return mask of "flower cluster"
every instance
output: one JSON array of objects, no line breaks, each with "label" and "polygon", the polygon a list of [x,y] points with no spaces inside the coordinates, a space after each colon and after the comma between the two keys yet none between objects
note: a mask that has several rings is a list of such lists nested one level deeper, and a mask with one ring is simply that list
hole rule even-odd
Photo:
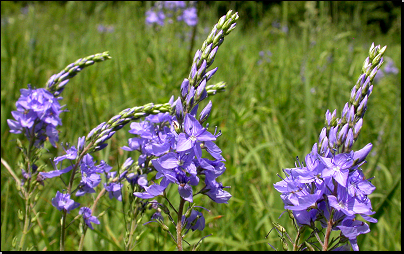
[{"label": "flower cluster", "polygon": [[[43,179],[47,179],[56,177],[74,170],[77,164],[80,169],[81,179],[75,191],[77,196],[82,196],[88,193],[96,193],[95,189],[101,182],[101,175],[104,175],[106,180],[103,185],[105,189],[109,194],[109,198],[111,199],[115,198],[120,201],[122,200],[121,190],[123,186],[122,181],[127,180],[130,184],[146,185],[147,181],[144,177],[133,173],[127,174],[130,167],[133,163],[132,159],[128,158],[122,166],[122,172],[119,177],[116,177],[117,172],[110,172],[112,167],[102,160],[97,166],[93,158],[90,154],[86,153],[79,160],[79,151],[82,151],[85,141],[85,137],[79,137],[77,148],[72,145],[69,149],[65,149],[66,154],[58,157],[54,158],[55,167],[61,162],[67,159],[73,161],[77,160],[77,163],[69,166],[63,169],[55,170],[47,172],[39,172]],[[62,199],[58,191],[55,200],[52,204],[61,211],[60,206],[56,201]],[[80,203],[74,203],[78,205],[68,207],[65,211],[69,211],[79,207]],[[83,212],[81,209],[79,214],[88,215],[88,211]],[[92,223],[97,218],[88,217]],[[70,193],[68,198],[70,201]],[[83,218],[87,221],[86,217]],[[88,226],[92,229],[92,226]]]},{"label": "flower cluster", "polygon": [[[216,178],[222,174],[225,170],[224,159],[221,155],[221,150],[214,142],[220,134],[214,135],[202,126],[201,122],[196,119],[195,113],[190,113],[186,114],[184,125],[184,132],[180,132],[176,116],[172,116],[167,113],[146,117],[145,121],[137,123],[132,123],[130,133],[139,136],[128,140],[128,146],[121,148],[128,151],[139,150],[141,154],[138,159],[138,164],[142,169],[145,174],[155,170],[156,171],[155,180],[162,178],[159,184],[155,183],[148,186],[144,186],[145,192],[134,192],[135,196],[145,199],[153,198],[161,194],[170,184],[174,184],[178,185],[178,190],[181,197],[189,202],[193,202],[193,193],[192,186],[197,186],[201,175],[205,176],[205,187],[199,192],[207,195],[213,200],[218,203],[226,203],[231,196],[228,192],[224,191],[221,183],[216,182]],[[214,159],[212,160],[202,157],[202,150],[206,150]]]},{"label": "flower cluster", "polygon": [[[274,185],[275,189],[281,193],[281,197],[285,205],[285,209],[291,210],[297,223],[301,227],[305,225],[314,229],[316,221],[320,221],[323,227],[327,229],[328,234],[333,230],[341,230],[342,235],[349,240],[354,250],[359,250],[356,236],[370,232],[369,226],[364,222],[355,220],[356,213],[360,215],[368,222],[377,223],[376,219],[368,216],[374,214],[371,203],[368,197],[375,189],[370,180],[365,177],[361,168],[372,147],[370,143],[358,151],[352,151],[352,145],[358,137],[363,121],[363,117],[367,107],[367,101],[373,89],[372,81],[383,62],[383,55],[386,47],[382,48],[372,45],[368,57],[365,61],[363,68],[363,73],[359,78],[351,93],[351,100],[345,106],[342,112],[341,118],[336,118],[336,110],[331,114],[327,109],[326,116],[326,126],[322,130],[319,137],[319,142],[314,144],[312,150],[305,158],[305,164],[298,162],[295,168],[283,169],[286,177]],[[327,250],[328,246],[323,246],[323,250]]]},{"label": "flower cluster", "polygon": [[58,101],[61,97],[55,99],[54,95],[45,89],[41,88],[37,89],[32,89],[30,85],[28,85],[28,89],[20,89],[21,95],[16,104],[17,111],[12,111],[11,113],[15,120],[8,119],[7,122],[10,128],[10,132],[17,134],[23,132],[30,141],[35,140],[35,145],[38,147],[42,145],[44,141],[48,138],[52,145],[55,147],[58,140],[58,132],[56,129],[57,125],[63,125],[59,116],[61,112],[64,112]]},{"label": "flower cluster", "polygon": [[197,10],[194,6],[187,7],[185,1],[157,1],[151,9],[146,12],[146,23],[149,24],[157,23],[158,25],[163,26],[165,23],[166,16],[168,23],[173,23],[173,18],[176,17],[177,21],[183,21],[189,26],[195,26],[198,21]]}]

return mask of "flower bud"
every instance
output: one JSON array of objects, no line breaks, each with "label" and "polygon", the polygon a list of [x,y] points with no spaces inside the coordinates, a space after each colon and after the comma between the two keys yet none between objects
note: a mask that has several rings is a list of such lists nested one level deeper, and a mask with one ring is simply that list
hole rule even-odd
[{"label": "flower bud", "polygon": [[352,128],[349,128],[348,134],[347,134],[344,146],[348,149],[346,150],[350,150],[353,144],[354,140]]},{"label": "flower bud", "polygon": [[354,152],[353,159],[354,161],[354,165],[357,165],[365,160],[365,159],[370,152],[372,148],[372,144],[370,143],[369,143],[367,145],[358,151]]},{"label": "flower bud", "polygon": [[188,92],[189,82],[189,80],[185,78],[182,83],[181,86],[181,94],[182,98],[184,98]]},{"label": "flower bud", "polygon": [[209,102],[203,110],[201,111],[199,119],[199,122],[202,123],[206,121],[210,114],[212,106],[212,102],[210,100]]},{"label": "flower bud", "polygon": [[178,98],[176,102],[175,107],[176,116],[177,120],[183,119],[184,117],[182,102],[180,98]]}]

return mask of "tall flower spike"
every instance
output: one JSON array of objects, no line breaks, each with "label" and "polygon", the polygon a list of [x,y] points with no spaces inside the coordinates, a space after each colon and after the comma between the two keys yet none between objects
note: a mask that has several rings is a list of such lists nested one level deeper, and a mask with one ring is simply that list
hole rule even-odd
[{"label": "tall flower spike", "polygon": [[220,18],[217,24],[215,24],[211,32],[207,38],[203,43],[201,49],[198,49],[194,57],[192,65],[191,70],[188,77],[189,83],[188,90],[185,94],[182,90],[181,97],[184,108],[184,112],[188,112],[193,107],[192,103],[187,105],[186,102],[191,100],[186,100],[191,90],[191,87],[195,87],[196,90],[200,84],[202,79],[205,78],[207,82],[213,75],[215,71],[211,72],[206,70],[213,62],[218,49],[220,45],[223,41],[225,36],[226,36],[235,28],[238,17],[238,12],[234,13],[231,9],[228,13]]},{"label": "tall flower spike", "polygon": [[[342,115],[342,117],[338,122],[336,127],[340,129],[347,123],[355,130],[353,134],[354,136],[353,142],[349,141],[349,146],[343,151],[349,152],[353,144],[358,137],[362,124],[356,125],[363,118],[366,111],[366,106],[373,88],[372,82],[374,77],[383,64],[383,55],[387,47],[385,45],[382,49],[380,45],[374,46],[373,43],[369,51],[369,56],[365,60],[362,67],[362,73],[359,77],[354,87],[352,88],[349,102],[345,106]],[[326,113],[326,123],[328,133],[329,141],[332,141],[330,129],[328,129],[330,127],[331,117],[328,110]],[[338,149],[340,145],[344,144],[345,140],[340,139],[334,148]],[[335,144],[329,144],[332,146]]]}]

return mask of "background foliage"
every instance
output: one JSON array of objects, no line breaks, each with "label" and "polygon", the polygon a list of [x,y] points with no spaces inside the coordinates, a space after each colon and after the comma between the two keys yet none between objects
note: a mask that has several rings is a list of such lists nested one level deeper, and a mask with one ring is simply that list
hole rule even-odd
[{"label": "background foliage", "polygon": [[[283,211],[283,204],[272,184],[280,180],[276,175],[282,168],[293,167],[296,155],[303,159],[317,139],[324,122],[324,111],[337,109],[339,115],[359,74],[371,43],[388,45],[386,53],[400,71],[397,75],[387,75],[375,85],[359,140],[355,147],[356,151],[371,141],[373,150],[364,169],[366,177],[376,176],[372,183],[378,188],[371,196],[378,223],[371,226],[371,233],[357,237],[361,250],[401,250],[401,6],[390,2],[286,2],[267,4],[259,2],[200,2],[198,6],[198,24],[193,55],[219,17],[231,9],[239,12],[238,27],[225,40],[218,53],[213,67],[218,66],[218,71],[209,84],[225,80],[227,87],[226,91],[211,98],[213,105],[209,126],[217,126],[224,133],[217,143],[225,156],[227,170],[220,179],[233,196],[227,204],[216,204],[205,196],[196,199],[197,204],[210,209],[211,213],[204,213],[208,224],[203,232],[196,231],[187,237],[193,243],[203,236],[212,233],[210,237],[204,239],[202,250],[271,250],[267,242],[281,250],[281,244],[275,232],[264,238],[272,227],[271,222],[279,222],[287,228],[292,228],[287,215],[277,219]],[[172,95],[178,96],[181,82],[188,75],[190,68],[188,64],[191,28],[175,23],[154,29],[145,24],[145,11],[151,7],[152,2],[129,2],[119,3],[97,2],[1,2],[1,155],[14,169],[21,156],[15,145],[16,134],[10,134],[6,119],[10,119],[21,90],[29,84],[43,88],[48,78],[78,58],[108,50],[113,59],[87,68],[68,83],[63,95],[62,103],[71,111],[63,114],[59,137],[62,142],[76,142],[78,137],[86,135],[91,129],[126,108],[151,102],[166,103]],[[131,194],[126,192],[122,203],[104,197],[102,205],[105,212],[95,230],[86,234],[85,250],[122,250],[125,233],[124,210],[127,198]],[[61,190],[60,181],[47,181],[43,192],[36,206],[40,226],[35,226],[29,235],[31,250],[58,250],[60,213],[49,203],[57,190]],[[13,239],[21,235],[21,222],[16,214],[25,206],[16,189],[14,181],[1,165],[1,250],[12,250]],[[175,249],[167,234],[152,223],[138,228],[138,250],[171,250]],[[111,139],[106,149],[93,155],[99,160],[106,160],[111,165],[122,164],[129,155],[136,159],[136,154],[120,150],[130,136],[127,126]],[[68,230],[66,250],[77,250],[79,223],[73,223]],[[49,159],[62,154],[64,150],[59,146],[57,150],[48,144],[42,162],[50,166]],[[110,32],[98,32],[98,25],[114,27]],[[143,222],[149,221],[151,211],[143,216]],[[259,55],[264,50],[264,58]]]}]

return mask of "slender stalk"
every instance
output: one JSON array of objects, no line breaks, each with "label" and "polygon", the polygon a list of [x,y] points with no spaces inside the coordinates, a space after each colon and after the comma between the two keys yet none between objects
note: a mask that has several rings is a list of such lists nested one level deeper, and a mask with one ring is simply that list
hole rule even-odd
[{"label": "slender stalk", "polygon": [[88,227],[87,225],[82,226],[84,227],[82,237],[81,235],[79,246],[78,251],[82,251],[83,249],[85,235]]},{"label": "slender stalk", "polygon": [[29,194],[28,196],[26,192],[25,197],[25,209],[24,222],[24,226],[22,234],[21,241],[20,239],[19,251],[22,251],[24,247],[26,236],[28,232],[29,222],[30,222],[29,215],[30,211],[29,206],[30,208],[29,201]]},{"label": "slender stalk", "polygon": [[133,240],[133,235],[137,227],[137,220],[138,210],[136,207],[134,214],[135,214],[133,218],[132,219],[129,235],[128,241],[126,246],[126,250],[129,251],[131,251],[131,244]]},{"label": "slender stalk", "polygon": [[177,245],[178,251],[183,251],[182,244],[182,233],[181,235],[182,227],[182,215],[185,202],[185,201],[181,196],[180,198],[180,202],[178,210],[178,217],[176,231],[177,229]]},{"label": "slender stalk", "polygon": [[64,210],[63,209],[62,215],[62,219],[61,232],[60,247],[60,251],[64,251],[65,249],[64,250],[65,240],[65,233],[66,217],[66,213],[68,213]]},{"label": "slender stalk", "polygon": [[9,165],[3,158],[1,158],[1,162],[8,171],[10,174],[14,179],[15,180],[17,185],[21,185],[21,183],[19,179],[14,171]]},{"label": "slender stalk", "polygon": [[302,231],[303,230],[299,229],[297,235],[293,244],[293,251],[297,251],[298,249],[300,237]]},{"label": "slender stalk", "polygon": [[333,224],[331,217],[330,219],[327,223],[327,227],[325,236],[324,241],[324,245],[323,243],[322,249],[323,251],[327,251],[328,247],[329,238],[330,236]]}]

